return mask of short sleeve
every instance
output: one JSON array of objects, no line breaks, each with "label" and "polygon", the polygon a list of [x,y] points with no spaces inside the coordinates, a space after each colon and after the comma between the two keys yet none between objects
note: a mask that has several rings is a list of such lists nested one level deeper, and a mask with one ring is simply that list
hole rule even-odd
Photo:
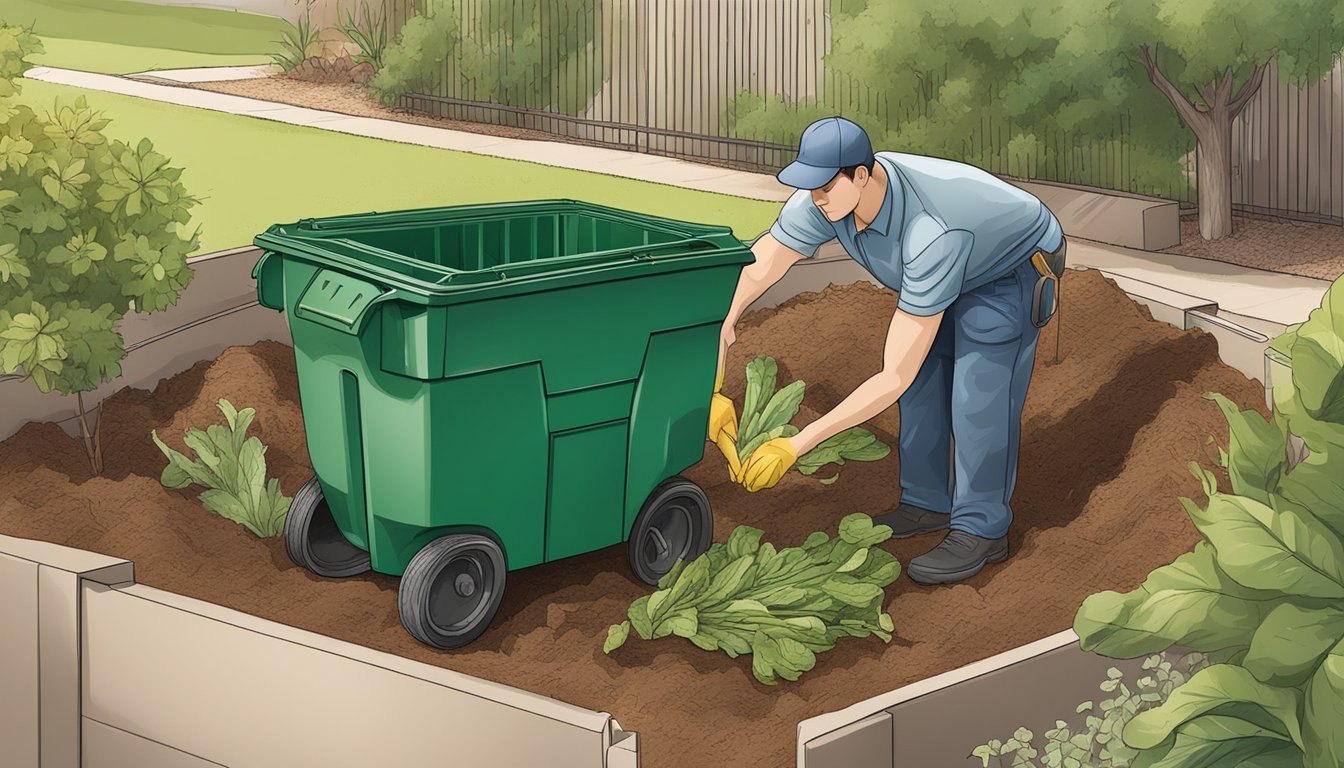
[{"label": "short sleeve", "polygon": [[793,194],[785,204],[769,233],[783,245],[809,258],[814,256],[818,247],[836,237],[834,226],[816,206],[808,190],[799,190]]},{"label": "short sleeve", "polygon": [[921,316],[931,316],[943,311],[960,296],[973,241],[972,233],[965,230],[950,230],[940,235],[916,255],[907,259],[904,264],[898,307],[909,314]]}]

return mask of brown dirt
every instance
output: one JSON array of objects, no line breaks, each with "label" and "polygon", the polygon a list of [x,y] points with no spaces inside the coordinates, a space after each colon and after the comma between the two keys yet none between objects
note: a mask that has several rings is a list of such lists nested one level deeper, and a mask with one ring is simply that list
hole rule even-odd
[{"label": "brown dirt", "polygon": [[[922,588],[903,577],[888,590],[888,609],[897,624],[894,641],[845,639],[798,683],[763,686],[752,678],[749,656],[734,661],[672,637],[653,642],[633,640],[609,658],[600,651],[608,625],[622,619],[630,601],[649,591],[629,573],[623,546],[512,573],[502,607],[487,634],[467,649],[444,653],[416,643],[398,624],[395,579],[377,574],[337,581],[320,579],[291,564],[279,539],[258,540],[241,527],[202,510],[192,490],[165,490],[156,480],[164,462],[148,437],[151,427],[179,448],[182,429],[220,420],[213,403],[220,397],[258,409],[255,433],[270,446],[267,459],[288,495],[306,478],[307,462],[291,348],[270,341],[235,349],[162,383],[153,393],[124,389],[106,404],[107,477],[90,478],[79,445],[53,424],[29,424],[0,448],[0,533],[57,542],[133,559],[141,582],[320,633],[612,713],[639,736],[644,766],[792,765],[797,722],[1066,629],[1083,597],[1102,589],[1133,589],[1150,570],[1191,549],[1198,536],[1176,499],[1201,493],[1185,464],[1192,459],[1208,465],[1227,432],[1218,411],[1201,394],[1219,390],[1244,407],[1264,408],[1262,387],[1219,362],[1213,337],[1160,324],[1096,271],[1068,274],[1069,310],[1063,316],[1062,361],[1052,364],[1054,331],[1046,329],[1026,407],[1011,559],[960,585]],[[896,301],[891,293],[861,283],[795,298],[778,310],[761,311],[743,319],[724,390],[740,399],[745,362],[763,352],[779,359],[782,381],[798,377],[808,380],[805,419],[830,406],[877,369],[883,332]],[[686,474],[705,488],[713,503],[720,542],[738,524],[755,525],[780,546],[796,545],[812,530],[829,530],[848,512],[880,513],[897,503],[897,459],[845,466],[834,486],[792,472],[776,489],[751,495],[727,481],[721,458],[712,450]],[[938,542],[934,534],[884,545],[905,564]],[[881,438],[895,444],[899,414],[895,408],[870,422]]]},{"label": "brown dirt", "polygon": [[1201,237],[1197,217],[1186,217],[1181,220],[1181,244],[1164,252],[1173,253],[1277,272],[1334,281],[1344,273],[1344,228],[1338,225],[1303,222],[1256,216],[1235,216],[1233,222],[1234,234],[1216,241],[1206,241]]},{"label": "brown dirt", "polygon": [[337,57],[309,57],[285,75],[288,79],[322,84],[341,83],[353,83],[361,85],[367,82],[374,72],[373,66],[366,62],[356,63],[347,55]]}]

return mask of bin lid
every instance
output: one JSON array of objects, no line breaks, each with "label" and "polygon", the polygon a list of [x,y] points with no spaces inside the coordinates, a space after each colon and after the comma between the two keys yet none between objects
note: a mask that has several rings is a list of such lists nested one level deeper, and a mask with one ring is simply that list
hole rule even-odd
[{"label": "bin lid", "polygon": [[407,294],[427,299],[540,289],[625,277],[627,272],[642,274],[753,262],[750,248],[734,237],[728,227],[685,222],[573,200],[534,201],[442,207],[306,219],[287,224],[274,224],[253,240],[256,246],[287,256],[294,256],[403,290]]}]

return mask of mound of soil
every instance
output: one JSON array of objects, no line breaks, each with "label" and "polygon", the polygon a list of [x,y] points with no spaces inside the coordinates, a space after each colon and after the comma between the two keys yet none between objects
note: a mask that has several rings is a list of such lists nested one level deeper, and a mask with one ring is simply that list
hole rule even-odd
[{"label": "mound of soil", "polygon": [[290,79],[320,84],[349,83],[364,84],[371,78],[374,72],[372,65],[366,62],[355,63],[349,56],[333,57],[309,57],[285,75]]},{"label": "mound of soil", "polygon": [[[797,683],[768,687],[754,681],[748,656],[733,661],[677,638],[631,642],[608,658],[601,650],[608,626],[623,619],[629,603],[650,590],[630,574],[623,546],[512,573],[500,612],[484,636],[466,649],[444,653],[417,643],[402,629],[396,612],[396,578],[375,574],[344,580],[323,580],[290,563],[280,539],[259,540],[240,526],[206,512],[194,498],[198,489],[167,490],[157,480],[165,461],[150,439],[151,429],[180,450],[183,429],[223,421],[214,404],[221,397],[258,411],[253,432],[268,445],[268,468],[293,495],[309,474],[292,348],[272,342],[237,348],[163,382],[152,392],[124,389],[105,404],[105,476],[91,477],[79,444],[51,423],[28,425],[0,446],[0,533],[52,541],[132,559],[140,582],[612,714],[639,735],[643,766],[792,765],[797,722],[1066,629],[1082,599],[1097,590],[1134,588],[1150,570],[1191,549],[1199,537],[1176,498],[1201,494],[1185,465],[1192,459],[1210,467],[1227,427],[1205,391],[1220,391],[1245,408],[1264,409],[1263,387],[1219,362],[1214,337],[1161,324],[1098,272],[1069,272],[1064,315],[1044,333],[1026,406],[1010,560],[960,585],[925,589],[902,577],[886,593],[897,636],[889,646],[874,638],[843,640]],[[892,293],[861,283],[803,295],[743,319],[724,390],[741,402],[744,364],[760,353],[777,358],[782,382],[802,377],[808,384],[801,423],[832,406],[879,367],[883,336],[896,302]],[[685,474],[704,487],[714,505],[718,541],[740,523],[760,527],[777,546],[797,545],[812,530],[832,531],[843,514],[886,512],[899,498],[897,458],[844,466],[832,486],[793,472],[771,491],[751,494],[728,481],[722,458],[710,447],[704,460]],[[937,544],[937,534],[884,544],[903,564]],[[900,414],[893,408],[868,424],[882,439],[895,446]],[[1062,327],[1061,360],[1053,362],[1056,328]]]}]

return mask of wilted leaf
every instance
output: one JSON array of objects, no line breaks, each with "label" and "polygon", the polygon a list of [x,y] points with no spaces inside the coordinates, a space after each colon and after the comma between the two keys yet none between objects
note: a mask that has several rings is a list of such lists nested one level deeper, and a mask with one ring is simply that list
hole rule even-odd
[{"label": "wilted leaf", "polygon": [[604,643],[603,650],[605,654],[609,654],[623,645],[627,639],[630,629],[630,624],[628,620],[609,627],[607,638]]}]

